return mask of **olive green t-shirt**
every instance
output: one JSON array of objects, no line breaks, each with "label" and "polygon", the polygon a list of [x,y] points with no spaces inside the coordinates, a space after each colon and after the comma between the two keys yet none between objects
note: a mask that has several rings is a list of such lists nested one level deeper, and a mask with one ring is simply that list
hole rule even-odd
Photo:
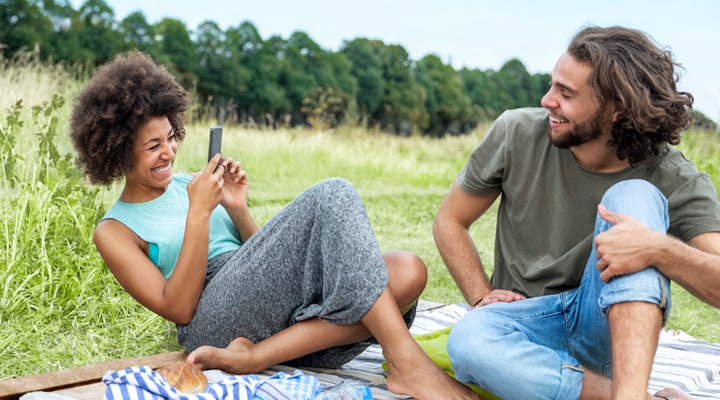
[{"label": "olive green t-shirt", "polygon": [[505,112],[495,122],[470,156],[468,161],[457,177],[458,184],[466,193],[479,195],[501,193],[497,219],[494,268],[491,280],[492,287],[511,290],[531,296],[556,293],[578,286],[590,252],[597,206],[606,190],[616,182],[629,179],[644,179],[654,184],[668,198],[670,222],[669,234],[686,241],[701,233],[720,230],[720,206],[717,193],[707,174],[701,172],[676,149],[669,147],[659,157],[644,161],[635,167],[612,173],[599,173],[586,170],[577,164],[568,149],[560,149],[550,143],[547,134],[549,128],[547,111],[541,108],[525,108]]}]

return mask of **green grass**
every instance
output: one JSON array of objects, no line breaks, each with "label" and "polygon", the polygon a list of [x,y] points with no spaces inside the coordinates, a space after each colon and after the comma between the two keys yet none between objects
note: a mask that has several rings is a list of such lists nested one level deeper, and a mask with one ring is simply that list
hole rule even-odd
[{"label": "green grass", "polygon": [[[120,288],[96,252],[90,236],[98,218],[117,196],[117,187],[93,188],[82,184],[72,164],[67,132],[70,100],[79,86],[60,70],[37,71],[29,66],[30,78],[25,79],[6,65],[0,71],[0,90],[12,85],[15,95],[23,99],[24,107],[12,107],[16,99],[0,98],[0,147],[3,163],[0,178],[0,360],[0,379],[46,372],[119,358],[145,355],[178,349],[173,325],[142,308]],[[463,301],[434,247],[431,230],[434,214],[460,168],[484,132],[483,128],[467,136],[438,139],[419,137],[401,138],[348,127],[331,132],[316,132],[305,130],[260,131],[227,126],[223,140],[224,154],[241,160],[251,179],[250,201],[255,218],[261,225],[306,187],[327,177],[344,176],[356,185],[365,203],[382,250],[405,249],[419,254],[429,266],[429,282],[422,298],[447,303]],[[682,289],[674,285],[674,306],[668,328],[681,329],[700,339],[720,342],[720,311],[698,301]],[[711,173],[716,187],[720,187],[720,173],[715,166],[720,158],[720,140],[708,133],[690,132],[681,147],[699,167]],[[176,171],[199,170],[205,163],[207,134],[210,123],[192,123],[176,163]],[[472,227],[472,233],[485,264],[492,265],[494,216],[488,214]]]}]

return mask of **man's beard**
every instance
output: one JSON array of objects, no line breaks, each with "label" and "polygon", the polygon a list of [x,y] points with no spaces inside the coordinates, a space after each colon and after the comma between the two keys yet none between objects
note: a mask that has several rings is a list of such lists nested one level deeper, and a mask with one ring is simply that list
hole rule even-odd
[{"label": "man's beard", "polygon": [[584,144],[593,140],[600,136],[602,133],[602,123],[604,122],[605,114],[601,107],[589,120],[583,123],[579,124],[573,129],[560,136],[553,137],[551,131],[548,131],[548,137],[552,144],[559,148],[566,149]]}]

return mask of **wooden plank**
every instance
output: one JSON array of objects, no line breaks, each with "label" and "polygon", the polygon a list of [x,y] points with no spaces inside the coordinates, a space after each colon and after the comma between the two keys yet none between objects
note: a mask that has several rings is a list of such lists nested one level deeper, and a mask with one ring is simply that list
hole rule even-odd
[{"label": "wooden plank", "polygon": [[116,360],[65,370],[38,375],[28,376],[5,380],[0,380],[0,400],[11,400],[18,399],[22,394],[35,391],[51,391],[98,382],[108,370],[120,370],[128,367],[146,365],[154,369],[171,362],[185,359],[188,354],[184,351],[177,351],[147,356]]}]

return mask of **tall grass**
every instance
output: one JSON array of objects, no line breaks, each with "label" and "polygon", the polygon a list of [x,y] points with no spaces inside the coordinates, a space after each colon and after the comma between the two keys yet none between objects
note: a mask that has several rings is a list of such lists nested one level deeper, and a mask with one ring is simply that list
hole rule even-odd
[{"label": "tall grass", "polygon": [[[106,360],[177,350],[174,326],[141,307],[120,288],[96,252],[90,236],[98,218],[117,196],[117,187],[100,188],[84,185],[72,163],[72,154],[67,137],[69,106],[80,85],[66,70],[31,63],[19,64],[3,63],[0,75],[0,90],[18,97],[0,96],[0,147],[4,169],[0,170],[0,360],[0,379],[64,369]],[[431,227],[434,214],[460,168],[484,132],[484,127],[467,136],[438,139],[418,137],[400,138],[351,127],[325,132],[302,130],[259,131],[227,125],[223,141],[225,155],[241,160],[251,178],[250,202],[257,222],[263,224],[306,187],[327,177],[342,176],[355,183],[363,198],[382,250],[405,249],[414,251],[427,262],[430,278],[423,299],[448,303],[462,301],[456,286],[445,269],[432,240]],[[698,338],[720,342],[720,312],[696,300],[683,289],[674,286],[674,307],[668,328],[681,329]],[[690,131],[681,147],[699,166],[711,172],[716,186],[720,187],[720,171],[713,169],[720,157],[720,144],[717,137]],[[208,122],[190,124],[176,163],[176,172],[198,170],[205,164]],[[492,265],[494,218],[489,214],[471,229],[485,263]]]}]

